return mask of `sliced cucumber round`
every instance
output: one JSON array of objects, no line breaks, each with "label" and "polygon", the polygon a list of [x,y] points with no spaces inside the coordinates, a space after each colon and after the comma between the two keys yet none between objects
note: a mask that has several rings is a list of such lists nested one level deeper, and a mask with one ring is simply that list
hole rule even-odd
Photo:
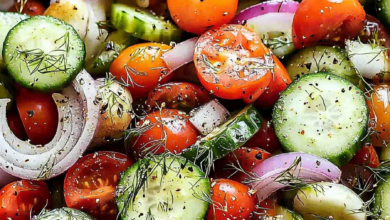
[{"label": "sliced cucumber round", "polygon": [[389,219],[390,217],[390,174],[388,174],[383,178],[388,182],[386,182],[382,180],[378,185],[375,191],[375,199],[372,210],[376,213],[378,213],[384,219]]},{"label": "sliced cucumber round", "polygon": [[354,192],[346,186],[340,184],[326,182],[316,183],[300,189],[294,199],[294,210],[302,214],[304,220],[315,220],[323,218],[338,220],[366,220],[366,213],[362,210],[364,206],[363,200]]},{"label": "sliced cucumber round", "polygon": [[288,73],[292,80],[300,77],[305,74],[321,72],[325,72],[332,73],[336,75],[340,76],[348,80],[354,84],[358,86],[361,80],[357,74],[352,63],[349,60],[347,54],[345,50],[339,47],[325,46],[311,46],[298,51],[287,60],[285,66]]},{"label": "sliced cucumber round", "polygon": [[131,34],[136,37],[149,41],[161,43],[162,42],[168,44],[172,41],[177,42],[180,40],[183,31],[173,24],[168,21],[163,20],[157,16],[144,9],[133,7],[118,3],[114,3],[112,6],[112,13],[111,22],[117,29],[121,29]]},{"label": "sliced cucumber round", "polygon": [[63,220],[67,219],[76,220],[96,220],[96,219],[85,213],[81,211],[75,209],[64,207],[62,208],[55,209],[51,211],[42,211],[38,216],[34,216],[33,215],[32,220]]},{"label": "sliced cucumber round", "polygon": [[259,130],[264,120],[260,114],[252,104],[237,113],[229,120],[219,127],[215,128],[211,133],[197,141],[196,143],[182,152],[182,156],[200,165],[201,169],[208,173],[214,161],[225,156],[230,152],[235,150],[245,143]]},{"label": "sliced cucumber round", "polygon": [[134,219],[145,220],[153,219],[158,220],[198,220],[205,219],[209,206],[211,186],[209,180],[197,166],[181,157],[167,154],[142,159],[135,163],[126,171],[122,175],[116,189],[115,198],[121,220],[132,220]]},{"label": "sliced cucumber round", "polygon": [[273,120],[276,135],[280,141],[285,151],[292,152],[302,152],[316,155],[329,160],[339,166],[346,164],[357,152],[362,146],[361,142],[367,134],[368,128],[369,110],[362,91],[355,86],[350,82],[333,74],[323,73],[313,73],[301,77],[293,81],[286,90],[282,92],[280,97],[273,110]]},{"label": "sliced cucumber round", "polygon": [[72,26],[60,20],[50,16],[35,16],[20,22],[9,32],[5,40],[2,53],[4,58],[7,70],[17,83],[27,88],[33,89],[45,92],[59,90],[65,87],[74,80],[77,75],[83,68],[85,56],[85,48],[84,43]]}]

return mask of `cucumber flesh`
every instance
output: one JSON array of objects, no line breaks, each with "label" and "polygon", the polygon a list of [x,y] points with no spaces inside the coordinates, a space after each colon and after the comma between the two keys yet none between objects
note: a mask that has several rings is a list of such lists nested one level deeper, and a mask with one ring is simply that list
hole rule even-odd
[{"label": "cucumber flesh", "polygon": [[128,47],[139,42],[138,38],[134,37],[130,34],[125,32],[122,30],[118,30],[111,33],[110,34],[105,42],[101,44],[99,50],[98,55],[93,58],[88,60],[86,66],[86,70],[92,75],[102,75],[108,72],[112,62],[116,59],[123,50]]},{"label": "cucumber flesh", "polygon": [[372,210],[377,213],[384,219],[389,219],[390,217],[390,184],[389,186],[390,180],[390,174],[387,174],[384,178],[387,182],[387,183],[384,181],[380,181],[380,182],[375,190],[375,198]]},{"label": "cucumber flesh", "polygon": [[267,220],[304,220],[301,215],[293,211],[291,211],[283,207],[279,206],[278,206],[275,211],[276,212],[276,216],[272,217],[268,217]]},{"label": "cucumber flesh", "polygon": [[211,133],[197,141],[194,145],[184,150],[181,155],[191,161],[200,166],[202,170],[208,174],[214,161],[225,156],[230,152],[235,150],[240,147],[250,139],[260,128],[264,120],[258,111],[254,107],[252,104],[237,113],[229,120],[219,127],[215,128]]},{"label": "cucumber flesh", "polygon": [[208,178],[204,178],[204,173],[194,164],[179,156],[165,154],[142,159],[135,163],[126,171],[122,175],[116,189],[115,198],[121,220],[131,220],[135,219],[142,220],[147,220],[151,219],[160,220],[198,220],[205,219],[208,211],[211,186]]},{"label": "cucumber flesh", "polygon": [[292,152],[302,152],[316,155],[329,160],[339,166],[346,164],[357,152],[362,147],[361,142],[367,133],[368,129],[369,110],[362,91],[348,81],[335,75],[326,73],[313,73],[301,77],[293,81],[286,90],[282,92],[279,100],[275,105],[273,112],[273,120],[276,135],[280,141],[285,151]]},{"label": "cucumber flesh", "polygon": [[168,44],[172,41],[177,42],[179,41],[183,32],[176,26],[168,21],[162,20],[158,16],[151,14],[148,10],[117,3],[112,4],[111,22],[117,29],[121,29],[131,34],[136,37],[149,41]]},{"label": "cucumber flesh", "polygon": [[24,87],[37,90],[44,92],[57,91],[65,87],[71,83],[84,66],[85,52],[85,48],[84,43],[72,26],[60,20],[50,16],[35,16],[20,22],[9,32],[4,42],[3,55],[6,65],[8,71],[15,81]]},{"label": "cucumber flesh", "polygon": [[295,79],[300,77],[303,75],[311,73],[324,72],[332,73],[348,80],[354,84],[354,85],[358,86],[361,80],[357,74],[352,63],[349,60],[347,54],[345,50],[339,47],[325,46],[315,46],[311,47],[308,47],[298,51],[291,56],[286,62],[285,66],[288,73],[291,79]]},{"label": "cucumber flesh", "polygon": [[[0,36],[0,51],[2,51],[3,47],[3,43],[9,31],[10,30],[17,24],[21,21],[25,19],[29,18],[29,16],[17,13],[5,12],[1,12],[0,10],[0,31],[1,29]],[[4,62],[2,54],[0,52],[0,68],[4,68]]]},{"label": "cucumber flesh", "polygon": [[314,220],[319,219],[319,217],[327,218],[337,220],[366,220],[366,213],[361,211],[364,206],[364,202],[357,194],[347,187],[341,184],[325,182],[321,182],[301,188],[294,199],[294,210],[302,214],[304,220]]},{"label": "cucumber flesh", "polygon": [[42,211],[39,215],[35,216],[32,217],[32,220],[63,220],[67,219],[76,220],[96,220],[96,219],[85,213],[81,211],[72,208],[62,207],[64,208],[59,208],[49,211]]}]

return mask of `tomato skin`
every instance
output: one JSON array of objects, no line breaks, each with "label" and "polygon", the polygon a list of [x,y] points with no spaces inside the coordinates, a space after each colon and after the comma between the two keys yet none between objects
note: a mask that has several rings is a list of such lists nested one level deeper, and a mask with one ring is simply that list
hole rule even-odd
[{"label": "tomato skin", "polygon": [[390,105],[388,104],[389,96],[389,92],[390,86],[388,85],[383,84],[374,86],[372,94],[372,100],[366,99],[367,104],[370,110],[370,126],[374,132],[371,136],[372,140],[373,147],[382,147],[388,145],[390,142],[390,114],[387,113],[390,112]]},{"label": "tomato skin", "polygon": [[273,60],[268,49],[262,42],[258,34],[251,29],[240,25],[222,25],[219,29],[208,31],[199,38],[194,55],[194,62],[196,67],[199,80],[203,86],[217,97],[230,100],[238,99],[242,99],[247,103],[252,103],[263,93],[271,81],[272,77],[271,70],[273,67]]},{"label": "tomato skin", "polygon": [[[364,27],[361,31],[359,35],[361,42],[365,43],[369,43],[369,40],[375,39],[375,35],[373,34],[377,33],[379,42],[378,43],[386,48],[390,46],[390,37],[382,23],[376,18],[375,17],[368,14],[366,14],[366,19]],[[389,50],[388,53],[390,53]]]},{"label": "tomato skin", "polygon": [[144,120],[140,121],[137,127],[145,126],[149,125],[150,127],[139,136],[134,137],[131,141],[132,151],[135,158],[141,158],[148,154],[156,154],[163,153],[166,149],[173,153],[177,154],[197,141],[198,132],[189,120],[187,115],[183,112],[173,109],[163,109],[160,111],[156,111],[148,114]]},{"label": "tomato skin", "polygon": [[11,130],[15,135],[18,138],[22,140],[26,140],[28,139],[27,134],[24,128],[19,114],[17,110],[17,109],[12,108],[11,110],[7,112],[7,121],[9,126]]},{"label": "tomato skin", "polygon": [[141,44],[137,44],[130,47],[121,52],[119,56],[114,60],[110,68],[110,72],[115,76],[117,81],[127,84],[127,88],[134,99],[146,97],[153,88],[157,86],[159,82],[163,83],[169,80],[170,76],[169,71],[165,63],[162,59],[162,54],[172,48],[168,45],[156,43],[143,43]]},{"label": "tomato skin", "polygon": [[38,181],[20,180],[11,183],[5,186],[1,189],[0,196],[0,202],[1,206],[0,213],[0,219],[25,220],[30,219],[30,210],[32,215],[37,215],[45,207],[50,210],[51,206],[51,197],[50,192],[46,184],[42,181]]},{"label": "tomato skin", "polygon": [[362,190],[357,190],[357,188],[365,188],[368,192],[364,193],[363,198],[366,202],[366,199],[370,199],[372,195],[369,193],[374,187],[374,184],[377,182],[372,172],[372,171],[361,165],[351,164],[353,163],[349,163],[339,168],[342,171],[341,182],[344,185],[358,193],[362,193]]},{"label": "tomato skin", "polygon": [[[26,4],[24,6],[22,11],[21,12],[22,14],[26,14],[30,16],[32,16],[43,15],[45,11],[45,7],[42,4],[42,3],[36,0],[28,0]],[[12,12],[19,12],[17,9],[21,7],[21,3],[20,1],[16,3],[15,4],[15,5],[8,9],[10,10],[7,11]]]},{"label": "tomato skin", "polygon": [[153,110],[159,109],[157,107],[161,107],[162,103],[165,103],[165,107],[171,109],[179,109],[188,112],[195,108],[200,106],[210,101],[211,97],[209,93],[204,88],[194,84],[190,83],[168,83],[157,87],[150,92],[148,97],[147,104],[150,109]]},{"label": "tomato skin", "polygon": [[280,93],[286,89],[287,87],[292,81],[284,66],[276,56],[273,56],[274,61],[275,63],[274,74],[273,78],[268,86],[268,90],[267,88],[262,95],[254,102],[255,106],[260,109],[269,109],[273,108],[273,107],[279,98]]},{"label": "tomato skin", "polygon": [[362,149],[358,151],[358,153],[354,156],[350,162],[350,163],[358,165],[362,165],[362,164],[370,166],[371,168],[375,168],[379,167],[380,163],[378,155],[374,147],[369,143],[367,143]]},{"label": "tomato skin", "polygon": [[250,188],[240,183],[227,179],[218,179],[220,180],[215,180],[211,183],[212,191],[212,197],[213,204],[211,204],[209,209],[208,214],[207,220],[219,220],[242,219],[249,219],[253,213],[256,209],[257,198],[256,195],[251,192]]},{"label": "tomato skin", "polygon": [[132,161],[125,155],[117,152],[101,151],[84,156],[67,171],[64,183],[64,193],[66,204],[68,207],[80,210],[90,214],[94,217],[98,219],[115,220],[118,212],[114,199],[116,186],[118,182],[120,173],[126,170],[132,165]]},{"label": "tomato skin", "polygon": [[318,44],[327,45],[343,44],[346,39],[350,39],[357,36],[364,25],[364,21],[366,17],[365,11],[361,5],[357,0],[343,0],[342,2],[325,0],[303,0],[300,4],[295,14],[293,22],[293,36],[294,46],[298,49]]},{"label": "tomato skin", "polygon": [[168,7],[172,18],[179,27],[184,30],[195,34],[200,35],[207,31],[211,29],[220,27],[220,26],[229,22],[233,19],[237,10],[238,4],[238,0],[184,0],[168,0]]},{"label": "tomato skin", "polygon": [[258,219],[263,219],[266,217],[273,217],[277,215],[276,210],[279,207],[275,200],[274,196],[272,196],[264,200],[258,205],[257,210],[255,213],[253,220]]},{"label": "tomato skin", "polygon": [[273,153],[281,148],[281,145],[275,134],[275,130],[271,119],[266,117],[264,117],[264,121],[259,130],[244,146],[252,148],[259,147],[271,153]]},{"label": "tomato skin", "polygon": [[28,137],[31,140],[30,143],[38,145],[38,144],[43,145],[48,143],[52,140],[56,133],[58,124],[58,112],[57,107],[50,93],[43,93],[36,91],[26,89],[19,86],[18,89],[18,93],[16,97],[16,102],[19,114],[22,120],[23,125]]}]

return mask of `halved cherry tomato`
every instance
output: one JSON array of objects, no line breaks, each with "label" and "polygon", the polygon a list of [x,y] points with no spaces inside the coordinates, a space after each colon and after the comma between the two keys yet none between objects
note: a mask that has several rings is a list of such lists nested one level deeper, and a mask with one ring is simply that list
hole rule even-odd
[{"label": "halved cherry tomato", "polygon": [[78,209],[90,214],[97,219],[114,220],[116,219],[118,212],[114,199],[115,193],[115,189],[119,179],[119,174],[132,165],[132,161],[125,155],[117,152],[100,151],[95,153],[87,155],[78,160],[79,161],[69,169],[66,175],[64,184],[65,200],[68,207]]},{"label": "halved cherry tomato", "polygon": [[42,181],[38,181],[20,180],[11,183],[5,186],[1,189],[0,196],[0,219],[5,220],[9,219],[16,220],[26,220],[30,219],[30,215],[36,215],[40,213],[43,208],[51,209],[51,197],[50,192],[46,184]]},{"label": "halved cherry tomato", "polygon": [[26,3],[22,5],[22,3],[23,1],[20,1],[20,0],[16,2],[15,5],[8,9],[10,10],[7,11],[12,12],[19,12],[23,14],[28,14],[26,15],[32,16],[43,15],[45,11],[45,8],[40,1],[34,0],[30,0],[26,1]]},{"label": "halved cherry tomato", "polygon": [[284,66],[276,56],[273,56],[275,64],[274,71],[273,75],[274,74],[273,78],[267,88],[264,92],[255,102],[256,107],[260,108],[261,109],[268,109],[273,108],[274,105],[277,101],[279,97],[279,94],[287,88],[287,87],[292,81]]},{"label": "halved cherry tomato", "polygon": [[247,103],[254,102],[265,90],[271,81],[272,77],[271,71],[273,68],[273,60],[271,55],[269,49],[264,46],[258,34],[249,28],[239,25],[224,25],[218,29],[209,31],[200,37],[196,46],[194,56],[194,62],[198,73],[198,77],[205,88],[213,93],[218,97],[225,99],[242,99]]},{"label": "halved cherry tomato", "polygon": [[207,90],[200,86],[190,83],[186,83],[182,82],[180,83],[168,83],[157,87],[150,92],[148,98],[147,103],[148,107],[152,110],[156,110],[156,106],[161,107],[162,103],[165,103],[165,107],[171,109],[177,109],[188,112],[195,108],[208,102],[211,100],[211,97]]},{"label": "halved cherry tomato", "polygon": [[172,48],[168,45],[156,43],[142,43],[130,47],[121,52],[119,56],[114,60],[110,68],[110,72],[116,77],[116,80],[124,84],[130,92],[134,99],[146,97],[153,88],[158,85],[159,82],[163,83],[170,79],[169,71],[165,63],[162,59],[162,54]]},{"label": "halved cherry tomato", "polygon": [[390,106],[389,102],[390,98],[390,86],[383,84],[381,85],[377,85],[372,89],[374,89],[371,96],[371,100],[368,99],[366,100],[370,110],[370,126],[373,130],[373,134],[371,135],[373,147],[380,147],[387,146],[390,142]]},{"label": "halved cherry tomato", "polygon": [[238,0],[172,0],[168,0],[168,6],[171,16],[177,25],[182,29],[186,31],[200,35],[207,31],[211,29],[217,28],[224,24],[228,23],[232,20],[236,13],[238,5]]},{"label": "halved cherry tomato", "polygon": [[279,207],[274,196],[272,196],[262,201],[256,208],[256,210],[253,218],[252,218],[253,220],[258,219],[267,219],[267,217],[273,217],[277,215],[276,210]]},{"label": "halved cherry tomato", "polygon": [[183,112],[173,109],[163,109],[160,111],[156,111],[147,115],[146,118],[139,122],[136,126],[143,131],[139,136],[134,137],[131,141],[132,150],[136,158],[141,158],[148,154],[157,154],[165,152],[167,150],[173,153],[177,154],[197,141],[198,132],[188,119],[188,116]]},{"label": "halved cherry tomato", "polygon": [[364,10],[358,0],[309,0],[303,0],[300,4],[295,14],[293,22],[293,38],[294,44],[297,49],[301,49],[304,47],[321,44],[328,45],[343,44],[346,39],[350,39],[356,37],[363,28],[366,15]]},{"label": "halved cherry tomato", "polygon": [[10,128],[13,133],[14,133],[16,137],[22,140],[26,140],[28,139],[27,134],[24,128],[19,114],[16,108],[12,108],[11,110],[7,112],[7,121]]},{"label": "halved cherry tomato", "polygon": [[[365,167],[361,165],[357,165],[350,163],[349,163],[339,168],[342,172],[341,181],[342,184],[348,187],[358,193],[369,192],[373,189],[376,182],[377,182],[374,175],[373,174],[370,170]],[[371,198],[370,196],[368,199]]]},{"label": "halved cherry tomato", "polygon": [[368,143],[366,144],[365,144],[363,148],[360,150],[358,152],[352,159],[350,162],[350,163],[358,165],[363,165],[361,164],[367,165],[373,168],[375,168],[379,167],[380,163],[377,152],[376,151],[372,144]]},{"label": "halved cherry tomato", "polygon": [[37,91],[31,90],[26,89],[18,86],[18,93],[16,97],[16,102],[19,113],[26,132],[29,139],[32,144],[39,144],[43,145],[49,143],[53,138],[55,136],[58,124],[58,112],[57,107],[50,93],[42,93]]},{"label": "halved cherry tomato", "polygon": [[208,214],[207,220],[220,220],[243,219],[249,219],[253,214],[256,209],[257,199],[255,192],[248,187],[240,183],[227,179],[218,179],[220,180],[215,180],[211,183],[212,191],[212,195],[211,197],[213,202],[210,206]]},{"label": "halved cherry tomato", "polygon": [[279,150],[281,146],[281,145],[275,134],[275,132],[274,127],[270,118],[264,117],[264,121],[259,130],[244,146],[252,148],[259,147],[271,153],[275,153],[274,152]]}]

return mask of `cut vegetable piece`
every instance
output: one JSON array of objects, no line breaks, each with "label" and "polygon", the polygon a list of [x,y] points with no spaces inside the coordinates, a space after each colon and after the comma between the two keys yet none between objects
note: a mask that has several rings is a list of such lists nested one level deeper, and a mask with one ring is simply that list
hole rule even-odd
[{"label": "cut vegetable piece", "polygon": [[284,149],[289,152],[301,152],[314,154],[329,160],[339,166],[346,164],[358,151],[362,146],[361,141],[366,137],[368,128],[369,110],[362,92],[350,82],[342,78],[332,74],[324,73],[312,73],[301,77],[293,82],[281,95],[273,110],[273,121],[275,128],[276,135],[280,141]]},{"label": "cut vegetable piece", "polygon": [[292,80],[300,77],[303,75],[311,73],[324,72],[332,73],[338,76],[340,76],[350,81],[355,85],[359,85],[361,79],[357,74],[352,63],[349,60],[347,54],[344,49],[339,47],[325,46],[315,46],[306,48],[300,50],[288,59],[285,66],[287,71]]},{"label": "cut vegetable piece", "polygon": [[293,211],[291,211],[283,207],[280,206],[275,209],[276,213],[276,216],[272,217],[268,217],[267,220],[304,220],[301,215]]},{"label": "cut vegetable piece", "polygon": [[122,29],[136,37],[149,41],[156,42],[160,43],[161,42],[168,44],[172,41],[176,42],[180,40],[182,34],[182,30],[178,28],[173,24],[167,21],[161,20],[159,17],[152,14],[147,10],[135,7],[127,6],[123,4],[114,3],[112,6],[112,14],[111,21],[114,26],[118,29]]},{"label": "cut vegetable piece", "polygon": [[375,190],[375,198],[373,206],[373,211],[380,214],[380,216],[384,218],[384,219],[388,219],[390,216],[390,184],[389,186],[390,180],[390,174],[386,174],[388,175],[384,176],[384,180],[380,181],[380,182]]},{"label": "cut vegetable piece", "polygon": [[56,135],[51,142],[43,146],[36,146],[18,139],[9,128],[6,121],[6,105],[10,99],[0,99],[0,114],[1,116],[0,131],[0,144],[4,150],[0,152],[0,168],[17,177],[24,179],[49,179],[63,173],[71,167],[85,151],[92,140],[98,125],[99,107],[94,104],[95,97],[97,93],[97,89],[93,79],[87,72],[82,71],[73,82],[73,85],[64,89],[61,94],[54,94],[53,96],[58,107],[59,121]]},{"label": "cut vegetable piece", "polygon": [[86,65],[86,69],[90,74],[95,75],[103,75],[108,72],[112,62],[119,56],[120,52],[126,48],[130,46],[139,42],[139,39],[134,37],[128,33],[127,33],[122,30],[117,30],[117,31],[110,33],[106,41],[99,46],[99,51],[96,56],[88,60]]},{"label": "cut vegetable piece", "polygon": [[378,18],[386,28],[389,28],[390,26],[390,13],[389,8],[390,4],[389,1],[385,0],[375,0],[376,12],[378,16]]},{"label": "cut vegetable piece", "polygon": [[65,87],[74,80],[77,75],[82,69],[84,64],[85,52],[84,42],[80,38],[72,26],[60,20],[50,16],[37,16],[24,20],[15,26],[8,34],[4,42],[3,55],[6,65],[8,71],[15,81],[24,87],[45,92],[52,91],[57,91]]},{"label": "cut vegetable piece", "polygon": [[[20,14],[18,13],[13,13],[1,12],[0,10],[0,30],[1,28],[0,37],[0,52],[3,50],[3,43],[9,31],[10,30],[17,24],[21,21],[25,19],[29,18],[29,16]],[[0,64],[0,68],[4,68],[4,62],[2,53],[0,53]]]},{"label": "cut vegetable piece", "polygon": [[215,99],[211,101],[200,107],[195,109],[190,112],[190,116],[191,116],[189,120],[201,134],[206,135],[210,133],[216,128],[227,121],[229,119],[230,115],[229,111],[225,109],[223,105],[222,105]]},{"label": "cut vegetable piece", "polygon": [[167,65],[168,69],[172,72],[176,70],[182,66],[193,61],[194,52],[196,44],[199,38],[198,37],[194,37],[178,44],[171,50],[167,52],[163,55],[163,59]]},{"label": "cut vegetable piece", "polygon": [[81,220],[96,220],[96,219],[81,211],[75,209],[65,207],[61,208],[60,208],[52,210],[53,211],[44,210],[38,215],[32,217],[32,220],[58,220],[62,219]]},{"label": "cut vegetable piece", "polygon": [[141,159],[124,172],[120,180],[116,189],[116,203],[119,210],[120,219],[125,220],[139,219],[142,220],[154,219],[163,220],[196,220],[205,219],[209,205],[205,199],[210,199],[210,183],[208,179],[204,177],[204,173],[194,164],[179,156],[175,156],[167,154]]},{"label": "cut vegetable piece", "polygon": [[260,128],[264,120],[258,111],[254,107],[253,105],[249,105],[231,117],[231,119],[219,127],[215,128],[210,134],[199,140],[193,145],[182,152],[182,156],[183,156],[196,164],[199,164],[204,171],[208,174],[214,161],[221,158],[240,147],[250,139]]},{"label": "cut vegetable piece", "polygon": [[349,58],[358,72],[360,74],[366,78],[372,79],[379,75],[389,71],[389,67],[390,63],[387,54],[387,49],[381,46],[374,44],[364,44],[358,41],[354,41],[346,40],[346,49]]},{"label": "cut vegetable piece", "polygon": [[364,203],[362,199],[354,192],[350,189],[343,185],[339,184],[324,182],[316,183],[302,188],[301,187],[294,199],[294,210],[302,214],[303,218],[306,220],[313,220],[321,218],[328,218],[330,217],[335,220],[366,220],[366,213],[361,211],[363,209]]}]

